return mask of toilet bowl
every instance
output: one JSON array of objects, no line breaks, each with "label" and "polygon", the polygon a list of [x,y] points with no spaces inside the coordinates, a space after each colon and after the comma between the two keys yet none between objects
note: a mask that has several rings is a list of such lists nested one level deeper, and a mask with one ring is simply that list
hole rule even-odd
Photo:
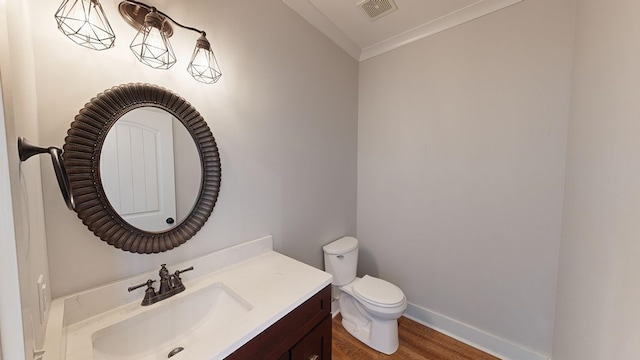
[{"label": "toilet bowl", "polygon": [[402,290],[390,282],[368,275],[361,278],[356,277],[358,246],[357,238],[349,237],[344,237],[323,247],[326,271],[333,275],[332,284],[338,289],[339,295],[338,303],[342,319],[342,325],[349,333],[365,344],[376,350],[389,355],[395,352],[399,347],[397,319],[403,314],[407,306],[406,298]]}]

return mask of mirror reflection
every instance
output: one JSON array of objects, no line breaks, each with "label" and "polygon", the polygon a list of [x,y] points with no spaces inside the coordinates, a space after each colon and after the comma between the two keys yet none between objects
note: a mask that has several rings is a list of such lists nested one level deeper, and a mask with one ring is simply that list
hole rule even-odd
[{"label": "mirror reflection", "polygon": [[141,230],[151,232],[162,232],[179,225],[191,212],[199,195],[202,183],[201,160],[193,138],[183,124],[168,112],[154,107],[141,107],[127,112],[113,125],[106,136],[100,157],[100,176],[108,201],[116,212],[131,225]]}]

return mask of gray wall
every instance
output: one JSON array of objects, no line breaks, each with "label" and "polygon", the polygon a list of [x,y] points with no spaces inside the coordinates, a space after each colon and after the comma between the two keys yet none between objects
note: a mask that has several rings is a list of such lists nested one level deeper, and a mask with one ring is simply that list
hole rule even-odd
[{"label": "gray wall", "polygon": [[268,234],[274,234],[276,250],[317,267],[322,267],[322,245],[346,234],[355,234],[358,64],[279,0],[258,1],[242,0],[202,0],[189,2],[155,1],[155,5],[176,19],[206,30],[224,74],[218,85],[206,85],[195,82],[185,70],[198,34],[177,29],[171,40],[179,62],[169,71],[153,70],[137,62],[127,46],[136,33],[119,16],[114,2],[105,2],[103,6],[118,37],[114,49],[98,52],[79,47],[55,30],[54,14],[59,3],[37,0],[31,2],[35,22],[48,30],[34,32],[38,102],[42,143],[61,145],[69,125],[81,107],[95,95],[115,85],[132,82],[147,82],[165,87],[183,96],[202,114],[212,129],[220,150],[223,173],[221,193],[211,218],[195,237],[179,248],[160,255],[135,255],[110,247],[91,234],[74,214],[65,209],[52,174],[43,173],[46,224],[53,296],[59,296],[155,268],[160,264],[178,262]]},{"label": "gray wall", "polygon": [[575,5],[574,1],[538,0],[521,3],[363,62],[360,68],[358,150],[358,217],[357,234],[361,242],[360,273],[375,274],[396,284],[405,291],[409,302],[430,314],[442,315],[471,329],[475,329],[542,355],[551,353],[558,258],[559,254]]},{"label": "gray wall", "polygon": [[638,280],[640,273],[640,242],[637,237],[640,232],[640,160],[640,100],[640,21],[640,1],[581,0],[578,5],[568,150],[565,201],[553,354],[553,360],[579,360],[637,359],[640,352],[640,288]]}]

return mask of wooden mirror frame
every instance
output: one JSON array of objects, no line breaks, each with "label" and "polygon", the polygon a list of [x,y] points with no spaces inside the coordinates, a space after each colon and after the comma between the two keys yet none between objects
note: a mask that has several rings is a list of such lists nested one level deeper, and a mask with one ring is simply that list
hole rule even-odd
[{"label": "wooden mirror frame", "polygon": [[[147,254],[167,251],[184,243],[196,234],[202,227],[213,211],[219,192],[221,180],[221,164],[217,145],[210,129],[198,111],[184,99],[170,91],[155,85],[136,83],[117,86],[100,93],[81,109],[68,130],[65,140],[63,157],[75,202],[75,211],[84,224],[97,236],[108,244],[120,249],[134,253]],[[193,138],[200,157],[202,169],[202,181],[199,195],[194,206],[189,215],[176,226],[166,231],[157,233],[140,230],[126,222],[112,207],[105,194],[100,174],[100,154],[107,134],[116,121],[127,112],[140,107],[155,107],[169,112],[184,125]]]}]

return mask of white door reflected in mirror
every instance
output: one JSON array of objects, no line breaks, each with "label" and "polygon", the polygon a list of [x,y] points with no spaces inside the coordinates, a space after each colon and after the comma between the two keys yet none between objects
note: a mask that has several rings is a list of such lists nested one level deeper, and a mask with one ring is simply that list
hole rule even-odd
[{"label": "white door reflected in mirror", "polygon": [[200,189],[201,178],[200,159],[194,142],[184,126],[168,112],[152,107],[143,107],[128,112],[117,121],[106,136],[100,159],[100,174],[104,190],[111,205],[122,218],[136,228],[151,232],[161,232],[172,228],[179,224],[192,209]]}]

